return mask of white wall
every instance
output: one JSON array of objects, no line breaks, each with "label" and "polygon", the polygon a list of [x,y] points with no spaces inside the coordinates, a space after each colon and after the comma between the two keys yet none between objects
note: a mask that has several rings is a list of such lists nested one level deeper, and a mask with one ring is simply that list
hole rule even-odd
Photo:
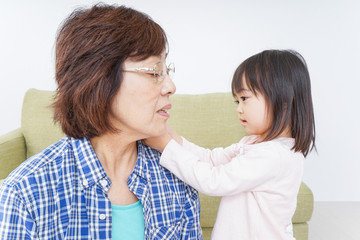
[{"label": "white wall", "polygon": [[[170,41],[170,53],[169,60],[176,62],[177,71],[175,81],[178,93],[202,93],[230,91],[231,77],[237,65],[246,58],[264,49],[273,48],[291,48],[301,52],[307,61],[312,79],[312,86],[317,128],[317,140],[318,154],[312,153],[306,161],[304,181],[310,186],[314,193],[316,201],[360,201],[360,140],[360,109],[359,104],[360,72],[360,5],[358,1],[336,1],[320,0],[290,1],[284,0],[264,1],[242,1],[238,0],[200,1],[130,0],[117,2],[130,6],[147,13],[165,29]],[[20,119],[22,102],[25,91],[29,88],[54,90],[54,44],[56,31],[62,20],[77,6],[90,5],[93,1],[82,0],[50,1],[45,0],[31,1],[3,1],[0,8],[0,112],[1,116],[0,135],[20,126]],[[111,4],[117,1],[103,1]]]}]

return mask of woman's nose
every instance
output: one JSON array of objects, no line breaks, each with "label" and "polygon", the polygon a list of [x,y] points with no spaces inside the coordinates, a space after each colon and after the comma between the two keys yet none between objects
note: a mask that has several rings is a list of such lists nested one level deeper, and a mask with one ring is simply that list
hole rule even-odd
[{"label": "woman's nose", "polygon": [[163,83],[162,94],[165,95],[171,95],[175,93],[176,89],[176,87],[174,83],[171,78],[167,75],[166,74],[164,81],[163,79]]}]

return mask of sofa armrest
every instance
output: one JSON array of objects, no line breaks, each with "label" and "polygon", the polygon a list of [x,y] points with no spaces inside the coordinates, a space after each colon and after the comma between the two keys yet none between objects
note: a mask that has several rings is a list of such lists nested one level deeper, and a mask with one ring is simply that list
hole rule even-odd
[{"label": "sofa armrest", "polygon": [[26,148],[25,145],[25,141],[24,137],[20,128],[8,133],[4,135],[0,136],[0,179],[7,178],[8,174],[21,164],[25,159]]},{"label": "sofa armrest", "polygon": [[313,194],[310,188],[303,182],[302,181],[297,198],[297,207],[293,217],[292,220],[293,223],[304,223],[310,221],[310,220],[312,216],[314,205],[314,199]]}]

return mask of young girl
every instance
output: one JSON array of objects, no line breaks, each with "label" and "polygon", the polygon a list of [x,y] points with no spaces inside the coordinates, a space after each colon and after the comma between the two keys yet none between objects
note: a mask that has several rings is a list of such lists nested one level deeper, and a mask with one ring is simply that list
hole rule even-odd
[{"label": "young girl", "polygon": [[237,111],[240,122],[250,136],[246,136],[236,143],[226,148],[217,148],[211,151],[200,147],[179,136],[169,128],[169,134],[158,138],[147,139],[146,143],[163,152],[159,163],[174,173],[181,179],[206,195],[223,196],[220,204],[215,225],[212,234],[212,239],[280,240],[294,239],[292,231],[292,218],[296,208],[298,191],[302,180],[304,158],[314,148],[315,132],[314,120],[309,73],[305,61],[299,53],[292,51],[268,50],[257,54],[247,59],[237,68],[232,81],[232,91],[237,103]]}]

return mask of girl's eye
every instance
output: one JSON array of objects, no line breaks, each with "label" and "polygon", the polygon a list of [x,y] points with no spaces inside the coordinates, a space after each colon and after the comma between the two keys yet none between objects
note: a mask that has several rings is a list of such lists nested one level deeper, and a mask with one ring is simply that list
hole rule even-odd
[{"label": "girl's eye", "polygon": [[234,101],[236,104],[240,104],[238,103],[243,102],[247,100],[249,98],[247,97],[243,96],[238,98],[241,100],[236,100]]}]

